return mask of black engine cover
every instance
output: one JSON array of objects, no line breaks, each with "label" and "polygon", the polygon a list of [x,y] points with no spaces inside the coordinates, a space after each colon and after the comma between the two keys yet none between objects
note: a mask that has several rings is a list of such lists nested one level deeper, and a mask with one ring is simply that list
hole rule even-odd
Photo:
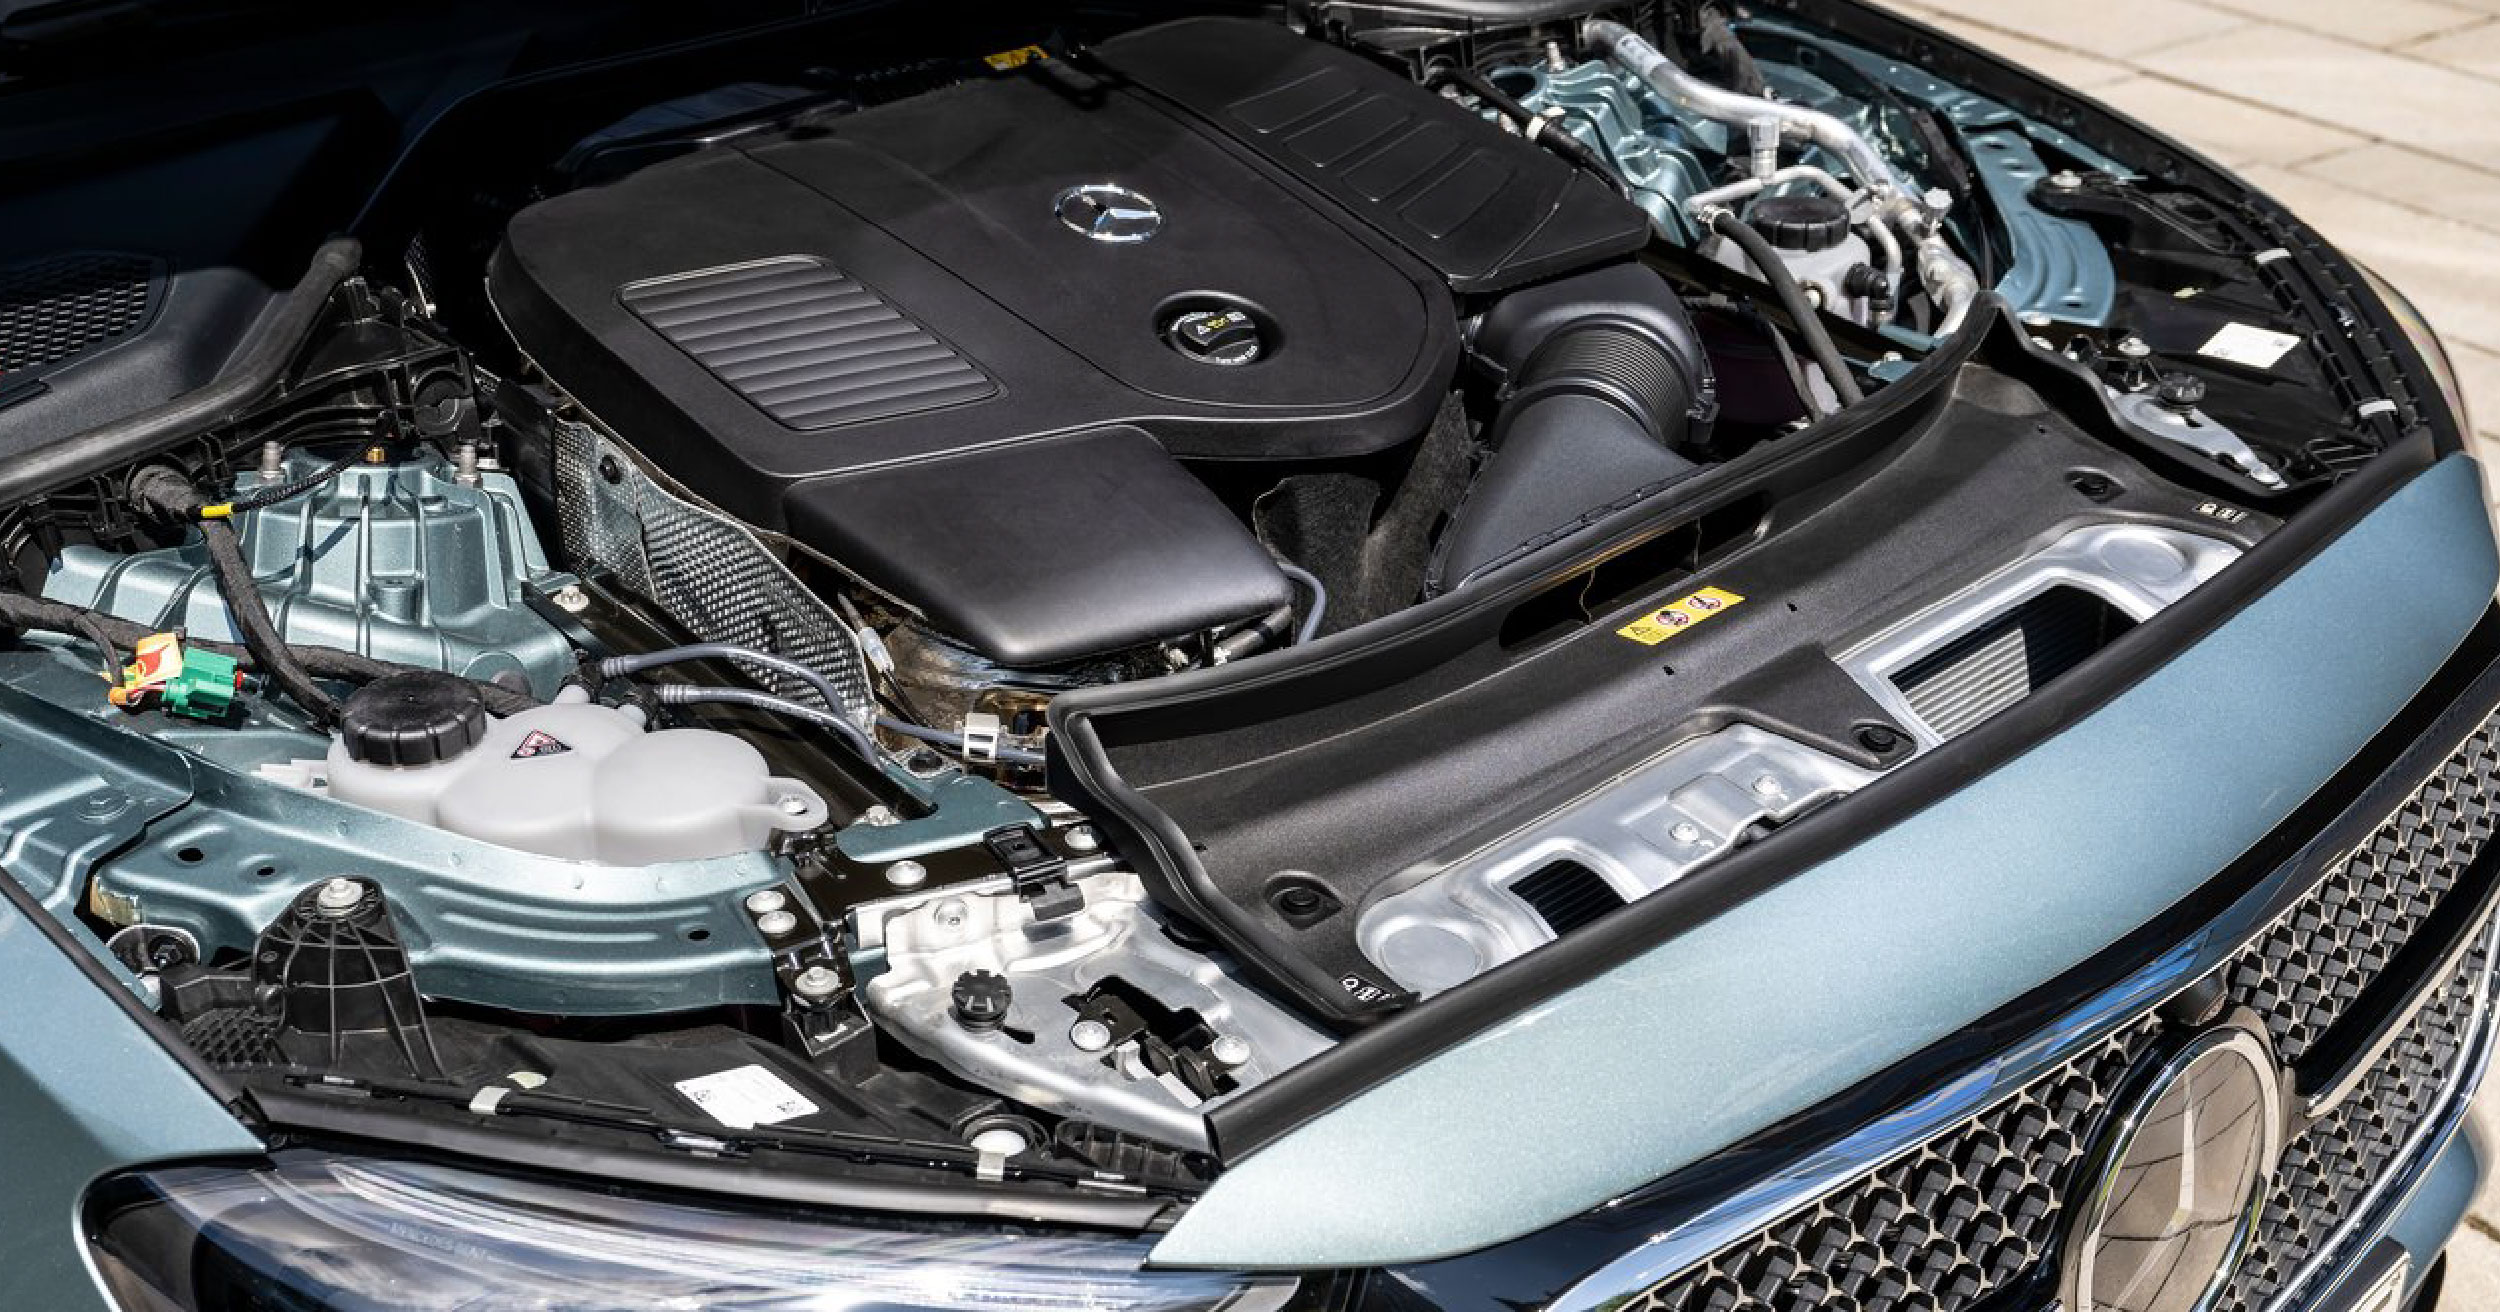
[{"label": "black engine cover", "polygon": [[[1076,470],[1046,507],[1020,505],[1034,462],[1005,458],[1011,446],[1116,428],[1143,432],[1172,457],[1287,462],[1359,455],[1409,439],[1427,426],[1461,354],[1452,289],[1486,290],[1637,247],[1647,228],[1640,212],[1542,152],[1358,57],[1263,23],[1193,19],[1107,42],[1084,69],[1051,62],[707,151],[540,203],[516,215],[490,268],[490,293],[522,346],[563,386],[673,478],[749,521],[795,532],[990,655],[1019,663],[1050,663],[1247,617],[1285,603],[1290,589],[1234,515],[1192,479],[1160,479],[1157,499],[1107,499],[1081,534],[1057,520],[1088,475]],[[1193,309],[1246,310],[1261,341],[1247,365],[1193,358],[1168,340],[1174,319]],[[1145,197],[1158,220],[1143,240],[1099,240],[1061,197],[1089,183]],[[929,539],[932,521],[986,538],[984,569],[929,553],[863,552],[862,543]],[[1127,440],[1051,442],[1065,460],[1118,452],[1102,476],[1133,476],[1138,448]],[[1029,599],[1046,593],[1061,615],[1040,625]],[[943,462],[942,477],[893,477],[920,462]],[[1159,584],[1136,566],[1158,558],[1175,567]]]}]

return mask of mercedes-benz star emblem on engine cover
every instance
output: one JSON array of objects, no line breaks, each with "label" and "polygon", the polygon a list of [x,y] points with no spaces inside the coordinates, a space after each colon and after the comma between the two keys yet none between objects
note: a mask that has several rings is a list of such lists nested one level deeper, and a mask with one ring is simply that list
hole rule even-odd
[{"label": "mercedes-benz star emblem on engine cover", "polygon": [[2247,1024],[2227,1023],[2197,1035],[2154,1071],[2131,1102],[2122,1102],[2077,1188],[2062,1261],[2062,1304],[2070,1312],[2207,1312],[2221,1301],[2247,1252],[2285,1139],[2281,1070],[2263,1033]]},{"label": "mercedes-benz star emblem on engine cover", "polygon": [[1111,183],[1087,183],[1067,188],[1056,197],[1054,210],[1063,225],[1093,240],[1121,244],[1141,242],[1155,235],[1163,225],[1163,214],[1151,199],[1131,189]]}]

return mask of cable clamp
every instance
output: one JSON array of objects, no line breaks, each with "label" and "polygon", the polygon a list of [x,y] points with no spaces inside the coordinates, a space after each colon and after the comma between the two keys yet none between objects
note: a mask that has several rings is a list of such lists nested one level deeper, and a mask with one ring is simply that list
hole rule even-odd
[{"label": "cable clamp", "polygon": [[1003,733],[1003,723],[998,714],[976,712],[965,715],[962,732],[964,754],[967,759],[983,763],[993,763],[997,761]]}]

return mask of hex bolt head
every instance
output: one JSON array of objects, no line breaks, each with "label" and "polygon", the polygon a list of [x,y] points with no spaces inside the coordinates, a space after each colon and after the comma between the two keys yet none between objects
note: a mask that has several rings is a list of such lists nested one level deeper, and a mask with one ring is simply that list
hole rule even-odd
[{"label": "hex bolt head", "polygon": [[779,937],[794,932],[798,923],[795,916],[788,910],[770,912],[757,918],[756,925],[759,930],[768,937]]},{"label": "hex bolt head", "polygon": [[744,906],[751,914],[759,916],[782,910],[788,905],[788,898],[784,892],[776,888],[767,888],[749,894],[744,901]]},{"label": "hex bolt head", "polygon": [[321,911],[336,914],[354,910],[365,898],[365,886],[356,880],[345,877],[333,877],[322,884],[315,898],[316,907]]},{"label": "hex bolt head", "polygon": [[557,607],[569,613],[577,614],[586,611],[591,604],[589,595],[578,585],[566,585],[555,592],[550,598]]},{"label": "hex bolt head", "polygon": [[825,965],[813,965],[798,973],[792,980],[792,989],[802,998],[813,1001],[820,1001],[834,996],[841,991],[842,983],[839,973]]},{"label": "hex bolt head", "polygon": [[1253,1054],[1251,1046],[1247,1040],[1237,1035],[1218,1036],[1209,1046],[1209,1055],[1216,1061],[1228,1067],[1238,1067],[1248,1063]]},{"label": "hex bolt head", "polygon": [[2061,170],[2052,174],[2047,180],[2052,187],[2061,190],[2074,190],[2082,185],[2082,176],[2071,170]]},{"label": "hex bolt head", "polygon": [[1102,1052],[1111,1045],[1112,1032],[1109,1026],[1102,1021],[1091,1019],[1081,1019],[1073,1024],[1068,1033],[1070,1043],[1079,1050],[1090,1053]]},{"label": "hex bolt head", "polygon": [[1064,830],[1062,837],[1069,850],[1081,854],[1089,854],[1099,851],[1102,844],[1098,832],[1090,825],[1077,825]]},{"label": "hex bolt head", "polygon": [[1686,821],[1675,824],[1670,830],[1670,836],[1678,842],[1689,844],[1697,842],[1704,836],[1699,826],[1692,822]]},{"label": "hex bolt head", "polygon": [[2116,351],[2120,356],[2132,360],[2139,360],[2147,358],[2152,354],[2152,347],[2141,336],[2129,335],[2118,340],[2115,344]]},{"label": "hex bolt head", "polygon": [[926,866],[916,860],[904,859],[892,863],[886,867],[884,874],[888,883],[897,888],[909,889],[917,887],[926,882],[929,872]]},{"label": "hex bolt head", "polygon": [[1776,776],[1765,774],[1754,780],[1751,786],[1753,792],[1758,796],[1765,798],[1775,798],[1783,796],[1787,790]]},{"label": "hex bolt head", "polygon": [[794,794],[782,797],[779,802],[779,808],[785,815],[802,816],[808,813],[811,808],[809,802],[803,797]]}]

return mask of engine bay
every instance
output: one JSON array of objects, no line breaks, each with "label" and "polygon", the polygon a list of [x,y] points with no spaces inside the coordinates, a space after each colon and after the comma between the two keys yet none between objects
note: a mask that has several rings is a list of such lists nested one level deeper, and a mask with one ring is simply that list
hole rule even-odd
[{"label": "engine bay", "polygon": [[[1798,16],[1692,4],[1501,21],[1417,6],[1319,5],[1110,28],[1036,20],[1028,43],[849,68],[811,60],[629,110],[563,150],[403,219],[404,244],[325,247],[275,384],[191,431],[16,485],[0,518],[0,710],[20,729],[0,761],[0,822],[46,908],[89,929],[184,1044],[281,1118],[333,1127],[350,1100],[448,1127],[523,1116],[553,1135],[917,1186],[928,1181],[1150,1207],[1203,1185],[1226,1147],[1209,1116],[1374,1026],[1469,988],[1958,742],[2181,602],[2390,446],[2412,411],[2262,212]],[[66,392],[115,359],[99,338],[18,370]],[[57,263],[61,300],[119,265]]]}]

